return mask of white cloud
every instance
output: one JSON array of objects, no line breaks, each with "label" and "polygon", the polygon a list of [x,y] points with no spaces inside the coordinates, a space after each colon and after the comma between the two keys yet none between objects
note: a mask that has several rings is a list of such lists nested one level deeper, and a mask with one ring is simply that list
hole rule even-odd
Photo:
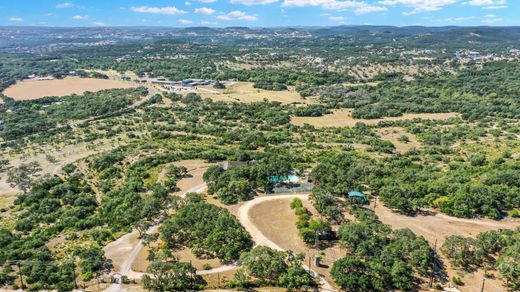
[{"label": "white cloud", "polygon": [[202,21],[201,20],[200,24],[203,25],[207,26],[212,25],[218,25],[218,22]]},{"label": "white cloud", "polygon": [[77,20],[86,20],[90,17],[87,15],[76,15],[72,17],[72,19]]},{"label": "white cloud", "polygon": [[74,7],[74,5],[72,3],[68,2],[63,2],[65,3],[60,3],[55,6],[56,8],[61,9],[65,9]]},{"label": "white cloud", "polygon": [[198,14],[210,15],[216,12],[216,10],[210,8],[204,7],[200,7],[202,8],[197,8],[193,11]]},{"label": "white cloud", "polygon": [[239,4],[248,6],[261,5],[265,5],[273,3],[278,2],[278,0],[230,0],[230,3],[233,4]]},{"label": "white cloud", "polygon": [[9,16],[9,21],[14,22],[23,22],[23,18],[14,16],[10,17]]},{"label": "white cloud", "polygon": [[503,21],[503,18],[501,18],[493,14],[487,14],[489,15],[485,15],[483,20],[481,21],[486,24],[491,24]]},{"label": "white cloud", "polygon": [[342,16],[330,16],[327,18],[331,21],[338,22],[342,22],[346,19]]},{"label": "white cloud", "polygon": [[257,20],[257,16],[255,15],[251,15],[244,13],[246,12],[238,11],[233,11],[226,14],[224,14],[217,16],[217,19],[228,21],[233,20],[254,21]]},{"label": "white cloud", "polygon": [[484,9],[499,9],[508,8],[507,1],[508,0],[469,0],[471,1],[463,2],[464,5],[468,5],[481,7]]},{"label": "white cloud", "polygon": [[203,3],[213,3],[217,1],[218,0],[198,0],[198,2]]},{"label": "white cloud", "polygon": [[472,20],[476,18],[475,16],[469,16],[467,17],[453,17],[438,19],[433,19],[432,22],[439,23],[458,23],[467,21]]},{"label": "white cloud", "polygon": [[192,3],[187,1],[183,4],[187,6],[188,6],[192,5]]},{"label": "white cloud", "polygon": [[155,7],[141,6],[139,7],[130,7],[133,12],[141,13],[156,14],[173,15],[180,14],[184,14],[188,12],[181,10],[173,6],[163,7]]},{"label": "white cloud", "polygon": [[352,1],[348,0],[344,1],[340,0],[284,0],[282,6],[287,7],[303,7],[310,6],[319,7],[323,9],[330,10],[345,10],[349,9],[354,11],[357,14],[364,14],[372,12],[379,12],[386,11],[388,8],[381,6],[373,5],[369,3],[361,1]]},{"label": "white cloud", "polygon": [[105,26],[107,25],[103,22],[96,21],[91,23],[94,25],[97,26]]},{"label": "white cloud", "polygon": [[182,24],[188,25],[193,23],[193,21],[185,19],[179,19],[178,22]]},{"label": "white cloud", "polygon": [[402,6],[412,8],[412,10],[407,12],[403,12],[404,15],[411,15],[424,12],[430,12],[437,11],[441,10],[444,6],[450,5],[455,3],[459,0],[383,0],[378,2],[379,4],[389,6]]}]

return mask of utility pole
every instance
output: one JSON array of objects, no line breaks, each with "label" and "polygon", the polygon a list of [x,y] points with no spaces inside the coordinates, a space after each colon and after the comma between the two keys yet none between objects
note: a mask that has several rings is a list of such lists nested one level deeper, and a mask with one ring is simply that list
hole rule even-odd
[{"label": "utility pole", "polygon": [[376,195],[374,202],[374,211],[376,209],[377,205],[377,198],[378,198]]},{"label": "utility pole", "polygon": [[437,238],[435,241],[433,253],[434,257],[433,262],[432,260],[431,275],[429,287],[432,287],[433,285],[434,276],[435,272],[435,259],[437,243]]},{"label": "utility pole", "polygon": [[485,278],[483,278],[481,290],[481,292],[484,292],[485,280]]},{"label": "utility pole", "polygon": [[75,265],[74,260],[71,260],[72,268],[73,277],[74,287],[75,291],[77,288],[77,284],[75,270]]},{"label": "utility pole", "polygon": [[20,279],[21,284],[20,288],[21,287],[23,291],[24,287],[24,286],[22,274],[22,269],[19,262],[17,262],[16,265],[17,265]]},{"label": "utility pole", "polygon": [[220,274],[218,271],[217,276],[217,288],[220,289]]}]

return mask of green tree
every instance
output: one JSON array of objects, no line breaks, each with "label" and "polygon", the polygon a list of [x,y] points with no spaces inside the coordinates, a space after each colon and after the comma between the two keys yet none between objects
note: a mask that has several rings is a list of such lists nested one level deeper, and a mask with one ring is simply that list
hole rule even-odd
[{"label": "green tree", "polygon": [[373,287],[371,283],[371,277],[368,272],[366,267],[362,260],[355,256],[346,255],[347,256],[335,262],[332,267],[331,272],[332,277],[338,285],[347,291],[370,291]]},{"label": "green tree", "polygon": [[496,266],[501,275],[505,280],[507,285],[515,291],[520,289],[520,242],[516,242],[515,244],[504,249],[499,257],[497,261]]},{"label": "green tree", "polygon": [[144,275],[142,278],[144,288],[154,291],[175,291],[198,290],[202,289],[204,286],[204,282],[201,277],[196,274],[196,268],[189,263],[180,262],[177,258],[152,252],[149,256],[149,260],[150,262],[147,268],[147,272],[151,275]]},{"label": "green tree", "polygon": [[257,246],[249,252],[241,255],[240,260],[248,274],[267,283],[274,284],[278,283],[280,276],[284,274],[288,268],[288,266],[285,260],[286,256],[284,252],[275,250],[264,246]]}]

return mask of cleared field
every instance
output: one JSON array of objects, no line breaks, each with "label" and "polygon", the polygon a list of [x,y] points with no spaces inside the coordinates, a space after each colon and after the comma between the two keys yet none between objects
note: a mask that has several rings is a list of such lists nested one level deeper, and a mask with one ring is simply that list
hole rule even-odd
[{"label": "cleared field", "polygon": [[[496,221],[488,219],[467,219],[457,218],[438,213],[431,215],[419,215],[411,217],[396,213],[379,203],[375,211],[381,221],[395,229],[408,228],[418,235],[424,236],[433,248],[437,242],[437,250],[441,247],[446,237],[450,235],[459,235],[475,237],[479,233],[490,230],[509,229],[513,229],[520,225],[520,220],[516,219],[508,219],[500,221]],[[481,291],[482,280],[484,277],[482,270],[474,273],[464,273],[451,267],[449,260],[443,257],[443,261],[446,265],[446,271],[450,279],[453,276],[461,277],[465,285],[460,287],[460,291],[477,292]],[[507,291],[501,280],[486,278],[486,291]]]},{"label": "cleared field", "polygon": [[[291,250],[298,253],[303,253],[306,255],[305,264],[309,264],[309,257],[311,257],[311,268],[321,275],[325,277],[329,283],[334,283],[331,278],[329,269],[335,261],[345,256],[346,251],[336,246],[329,247],[325,249],[318,251],[307,246],[300,237],[296,226],[297,218],[290,206],[291,198],[282,198],[274,200],[269,200],[259,203],[249,210],[249,216],[250,220],[264,236],[284,250]],[[319,252],[321,255],[323,267],[316,267],[312,260]],[[305,207],[310,210],[313,214],[318,214],[308,199],[302,199]]]},{"label": "cleared field", "polygon": [[391,225],[394,228],[409,228],[417,234],[423,236],[433,245],[437,239],[438,246],[441,246],[447,236],[451,235],[476,236],[478,233],[491,230],[508,229],[513,229],[520,225],[520,220],[510,218],[499,221],[488,219],[466,219],[453,217],[440,213],[435,213],[432,215],[423,215],[419,214],[412,217],[396,213],[378,202],[375,212],[383,223]]},{"label": "cleared field", "polygon": [[104,79],[68,77],[63,79],[49,80],[26,80],[20,81],[4,90],[3,94],[16,100],[27,100],[36,99],[48,96],[64,96],[74,94],[81,94],[87,91],[94,92],[102,90],[118,88],[129,88],[137,86],[123,81]]},{"label": "cleared field", "polygon": [[226,89],[215,89],[210,86],[202,86],[197,88],[197,93],[204,98],[210,98],[216,101],[225,101],[232,102],[232,101],[248,103],[256,102],[260,102],[266,99],[270,101],[276,101],[284,104],[299,103],[314,103],[312,98],[303,99],[295,90],[294,87],[289,87],[289,90],[279,91],[271,91],[254,88],[252,82],[238,82],[233,84],[228,84]]},{"label": "cleared field", "polygon": [[308,124],[318,128],[327,127],[353,127],[359,122],[369,125],[376,125],[380,122],[385,121],[393,121],[410,120],[418,118],[422,119],[439,120],[444,120],[459,116],[459,113],[435,113],[413,114],[405,114],[400,117],[388,117],[377,119],[358,119],[352,118],[352,109],[342,109],[338,110],[334,110],[333,113],[319,117],[291,117],[291,123],[295,125],[302,126]]},{"label": "cleared field", "polygon": [[[388,127],[375,130],[380,134],[381,139],[386,140],[392,143],[396,148],[397,152],[403,153],[413,148],[417,149],[421,147],[421,143],[417,141],[415,135],[405,132],[404,128],[398,127]],[[408,142],[405,142],[400,138],[405,136],[408,138]]]},{"label": "cleared field", "polygon": [[[185,262],[189,262],[199,271],[205,270],[205,265],[209,265],[210,268],[216,268],[221,266],[220,260],[216,259],[202,259],[198,258],[192,253],[190,249],[181,249],[183,250],[173,251],[173,252],[179,259],[180,261]],[[132,266],[132,271],[144,273],[149,263],[147,260],[149,253],[149,249],[146,247],[144,247],[139,254],[136,260]]]}]

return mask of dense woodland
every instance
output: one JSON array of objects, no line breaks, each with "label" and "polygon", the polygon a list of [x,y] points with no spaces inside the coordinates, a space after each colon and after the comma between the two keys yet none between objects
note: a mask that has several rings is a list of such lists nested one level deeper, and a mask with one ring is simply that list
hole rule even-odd
[{"label": "dense woodland", "polygon": [[[106,245],[134,229],[151,249],[146,274],[141,285],[152,291],[179,291],[212,288],[189,262],[180,261],[175,253],[188,247],[198,258],[217,259],[224,264],[241,264],[232,277],[222,282],[221,288],[251,289],[261,287],[280,287],[295,291],[319,285],[303,266],[304,255],[257,246],[232,211],[243,202],[271,194],[281,185],[271,178],[310,174],[307,182],[313,185],[310,198],[315,215],[298,199],[291,202],[299,238],[309,249],[320,243],[341,248],[347,254],[335,260],[328,269],[335,285],[347,291],[419,290],[433,274],[437,285],[442,285],[441,253],[455,268],[470,272],[482,269],[496,277],[512,290],[520,288],[518,229],[485,232],[473,237],[449,236],[439,250],[433,250],[426,239],[407,229],[394,229],[382,223],[368,205],[348,199],[349,190],[365,191],[371,203],[375,198],[391,210],[410,216],[436,211],[459,218],[513,220],[520,208],[520,71],[519,60],[508,52],[518,43],[517,31],[504,28],[500,33],[479,27],[482,38],[477,46],[466,29],[435,30],[427,37],[420,28],[372,28],[372,36],[365,29],[340,28],[310,31],[311,37],[242,39],[223,34],[211,41],[203,28],[195,38],[180,33],[167,39],[30,54],[11,53],[9,47],[0,47],[0,90],[32,75],[62,77],[73,75],[105,79],[109,76],[87,70],[131,71],[140,77],[164,77],[174,80],[193,78],[220,80],[213,88],[226,91],[226,80],[250,82],[255,90],[278,93],[294,90],[309,103],[289,104],[271,100],[251,103],[217,101],[192,93],[183,94],[168,92],[153,95],[145,85],[132,89],[115,89],[77,95],[18,101],[3,95],[0,107],[0,177],[19,190],[13,203],[0,208],[0,287],[20,288],[20,273],[27,289],[74,290],[74,276],[84,285],[115,272],[111,262],[102,251]],[[423,113],[458,113],[451,118],[398,120],[356,124],[349,127],[296,126],[292,118],[323,118],[339,109],[352,109],[352,118],[369,120]],[[60,166],[57,174],[46,173],[44,165],[58,159],[47,154],[45,163],[25,162],[14,164],[10,159],[18,154],[29,159],[50,149],[83,144],[94,154]],[[208,192],[177,197],[178,181],[190,177],[188,169],[172,164],[197,158],[211,164],[202,176]],[[476,50],[502,58],[480,62],[455,57],[460,50]],[[404,130],[395,141],[381,136],[381,131],[396,128]],[[385,67],[419,66],[416,73],[381,70]],[[223,161],[242,162],[236,167],[224,169],[216,164]],[[409,145],[411,136],[416,138],[417,145],[401,152],[398,143]],[[356,74],[355,66],[370,67],[374,74]],[[160,222],[159,232],[152,236],[145,231]],[[425,61],[404,57],[408,53],[429,57]],[[52,248],[55,241],[64,242],[65,249]],[[445,71],[427,71],[437,65],[445,66]],[[461,279],[447,279],[460,284]]]}]

